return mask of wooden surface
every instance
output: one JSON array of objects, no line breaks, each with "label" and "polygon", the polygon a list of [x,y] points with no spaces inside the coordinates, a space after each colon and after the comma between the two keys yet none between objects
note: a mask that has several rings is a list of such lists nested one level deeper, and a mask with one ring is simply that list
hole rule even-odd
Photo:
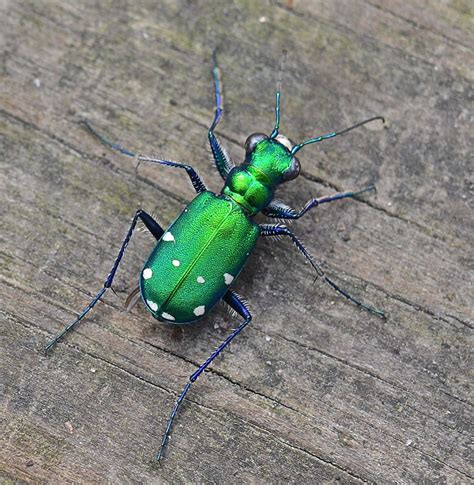
[{"label": "wooden surface", "polygon": [[[472,483],[473,471],[469,451],[472,404],[469,384],[473,313],[472,264],[473,14],[471,1],[350,0],[233,2],[141,1],[70,2],[3,0],[0,5],[2,54],[0,59],[1,223],[2,415],[2,477],[5,482],[216,483],[362,483]],[[103,282],[137,207],[154,213],[163,225],[169,224],[194,194],[185,176],[175,169],[141,166],[100,146],[77,122],[85,117],[106,135],[135,150],[193,164],[213,191],[222,185],[210,163],[205,132],[212,118],[211,53],[217,46],[223,75],[226,114],[218,132],[236,162],[242,160],[244,139],[254,131],[272,131],[274,98],[282,49],[289,51],[282,79],[282,132],[296,141],[343,127],[375,114],[387,117],[385,129],[377,123],[301,151],[302,175],[279,192],[281,198],[299,208],[312,196],[359,188],[375,181],[378,195],[324,205],[293,224],[294,231],[344,288],[389,312],[386,322],[359,310],[314,279],[314,273],[288,241],[261,241],[235,289],[248,299],[255,321],[193,387],[177,421],[165,461],[160,468],[152,460],[175,398],[189,376],[237,324],[222,306],[199,325],[173,330],[154,321],[141,304],[127,314],[122,306],[153,243],[143,232],[131,243],[112,292],[73,333],[45,358],[41,350],[47,340],[84,307]]]}]

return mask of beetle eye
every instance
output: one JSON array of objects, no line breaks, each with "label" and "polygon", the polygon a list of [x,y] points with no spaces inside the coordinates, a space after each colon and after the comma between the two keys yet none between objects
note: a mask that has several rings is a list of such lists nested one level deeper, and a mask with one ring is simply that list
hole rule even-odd
[{"label": "beetle eye", "polygon": [[250,135],[247,139],[245,145],[246,153],[251,153],[255,148],[258,143],[264,139],[268,138],[267,137],[266,135],[258,133],[257,133]]},{"label": "beetle eye", "polygon": [[300,165],[299,161],[296,157],[292,157],[292,162],[290,166],[283,174],[283,181],[287,181],[292,180],[298,176],[300,172]]}]

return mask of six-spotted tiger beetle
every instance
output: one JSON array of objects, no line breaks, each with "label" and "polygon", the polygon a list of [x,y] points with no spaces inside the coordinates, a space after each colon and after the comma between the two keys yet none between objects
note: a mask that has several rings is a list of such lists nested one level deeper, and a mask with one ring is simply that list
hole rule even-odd
[{"label": "six-spotted tiger beetle", "polygon": [[209,191],[194,169],[188,165],[137,154],[108,141],[95,131],[87,121],[83,122],[88,131],[105,145],[140,162],[149,162],[185,170],[192,183],[197,195],[166,230],[142,209],[137,211],[113,265],[101,289],[77,318],[66,326],[46,347],[47,352],[67,333],[84,318],[111,286],[116,272],[139,219],[158,241],[143,267],[139,279],[139,291],[147,309],[157,320],[171,324],[190,324],[208,314],[219,301],[223,300],[242,318],[242,322],[190,377],[180,394],[169,417],[157,456],[158,460],[162,457],[177,413],[190,387],[211,363],[251,321],[252,317],[244,300],[231,289],[232,284],[241,272],[259,237],[284,236],[290,238],[318,275],[335,290],[358,306],[383,318],[383,311],[361,302],[342,289],[326,275],[320,266],[289,228],[281,224],[257,224],[253,218],[260,211],[266,216],[280,220],[299,218],[318,205],[345,198],[353,197],[376,189],[372,186],[356,192],[346,192],[309,200],[301,210],[296,210],[274,198],[276,189],[280,184],[294,179],[300,174],[300,164],[295,155],[305,146],[335,137],[375,120],[385,121],[381,116],[373,117],[345,129],[320,136],[296,144],[279,132],[280,116],[280,89],[276,93],[276,124],[270,135],[256,133],[249,136],[245,144],[245,160],[239,165],[234,165],[215,135],[215,129],[223,113],[219,70],[216,62],[212,71],[216,106],[214,119],[208,131],[208,137],[215,165],[225,184],[219,195]]}]

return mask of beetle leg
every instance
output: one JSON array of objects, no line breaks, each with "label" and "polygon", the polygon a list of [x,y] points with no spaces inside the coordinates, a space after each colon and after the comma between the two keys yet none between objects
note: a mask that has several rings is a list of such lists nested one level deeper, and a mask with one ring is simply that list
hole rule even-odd
[{"label": "beetle leg", "polygon": [[134,158],[140,162],[144,162],[157,163],[163,165],[185,169],[196,192],[199,193],[206,190],[206,186],[192,166],[167,160],[158,159],[134,153],[116,144],[109,141],[92,128],[88,121],[84,120],[81,122],[91,134],[99,140],[103,144],[127,156]]},{"label": "beetle leg", "polygon": [[214,131],[224,111],[222,97],[220,81],[220,71],[217,64],[216,52],[215,50],[213,55],[214,65],[212,71],[215,98],[216,106],[214,119],[208,131],[208,137],[215,165],[219,173],[224,180],[226,180],[228,174],[234,166],[229,156],[216,137]]},{"label": "beetle leg", "polygon": [[146,227],[155,238],[157,241],[160,239],[164,232],[163,228],[153,219],[153,217],[144,211],[140,210],[142,211],[137,211],[140,213],[138,217],[139,217]]},{"label": "beetle leg", "polygon": [[102,287],[89,304],[75,320],[71,322],[46,345],[45,352],[47,352],[58,343],[61,338],[75,327],[87,314],[96,304],[101,298],[107,289],[111,287],[114,277],[120,263],[131,238],[137,223],[138,219],[142,220],[147,228],[159,239],[164,231],[152,217],[143,210],[138,210],[135,214],[129,229],[118,254],[113,264],[112,268],[105,281]]},{"label": "beetle leg", "polygon": [[262,236],[289,236],[298,249],[305,257],[318,274],[326,283],[343,296],[358,306],[382,318],[386,318],[384,311],[366,304],[360,301],[341,288],[328,277],[320,266],[298,238],[286,226],[278,224],[261,224],[260,227]]},{"label": "beetle leg", "polygon": [[[142,212],[141,217],[140,217],[145,226],[155,238],[156,240],[160,239],[164,232],[160,225],[148,214],[146,212]],[[131,291],[126,300],[124,305],[127,313],[137,304],[141,297],[140,286],[137,284],[135,288]],[[111,287],[112,291],[114,289]]]},{"label": "beetle leg", "polygon": [[232,309],[236,311],[244,320],[225,340],[191,376],[179,396],[169,417],[165,431],[162,438],[160,449],[156,456],[158,461],[162,458],[172,429],[173,423],[180,407],[186,395],[192,384],[210,364],[230,343],[251,321],[252,317],[243,300],[235,293],[229,290],[225,295],[223,299],[226,303],[230,305]]},{"label": "beetle leg", "polygon": [[376,191],[376,187],[372,185],[356,192],[348,191],[350,192],[337,193],[332,195],[319,198],[311,198],[300,211],[294,209],[282,202],[277,200],[272,201],[262,212],[268,217],[282,219],[298,219],[301,217],[313,208],[322,204],[346,198],[352,198],[360,195],[366,192],[372,191]]}]

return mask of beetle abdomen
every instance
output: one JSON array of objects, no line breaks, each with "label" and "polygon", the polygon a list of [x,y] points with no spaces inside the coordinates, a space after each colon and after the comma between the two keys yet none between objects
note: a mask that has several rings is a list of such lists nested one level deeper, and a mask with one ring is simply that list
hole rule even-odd
[{"label": "beetle abdomen", "polygon": [[187,323],[195,321],[210,311],[226,292],[229,286],[241,271],[249,255],[253,249],[260,232],[258,226],[249,219],[237,203],[225,196],[218,196],[206,191],[197,196],[163,234],[145,265],[140,276],[140,287],[143,299],[149,311],[159,320],[174,323]]}]

